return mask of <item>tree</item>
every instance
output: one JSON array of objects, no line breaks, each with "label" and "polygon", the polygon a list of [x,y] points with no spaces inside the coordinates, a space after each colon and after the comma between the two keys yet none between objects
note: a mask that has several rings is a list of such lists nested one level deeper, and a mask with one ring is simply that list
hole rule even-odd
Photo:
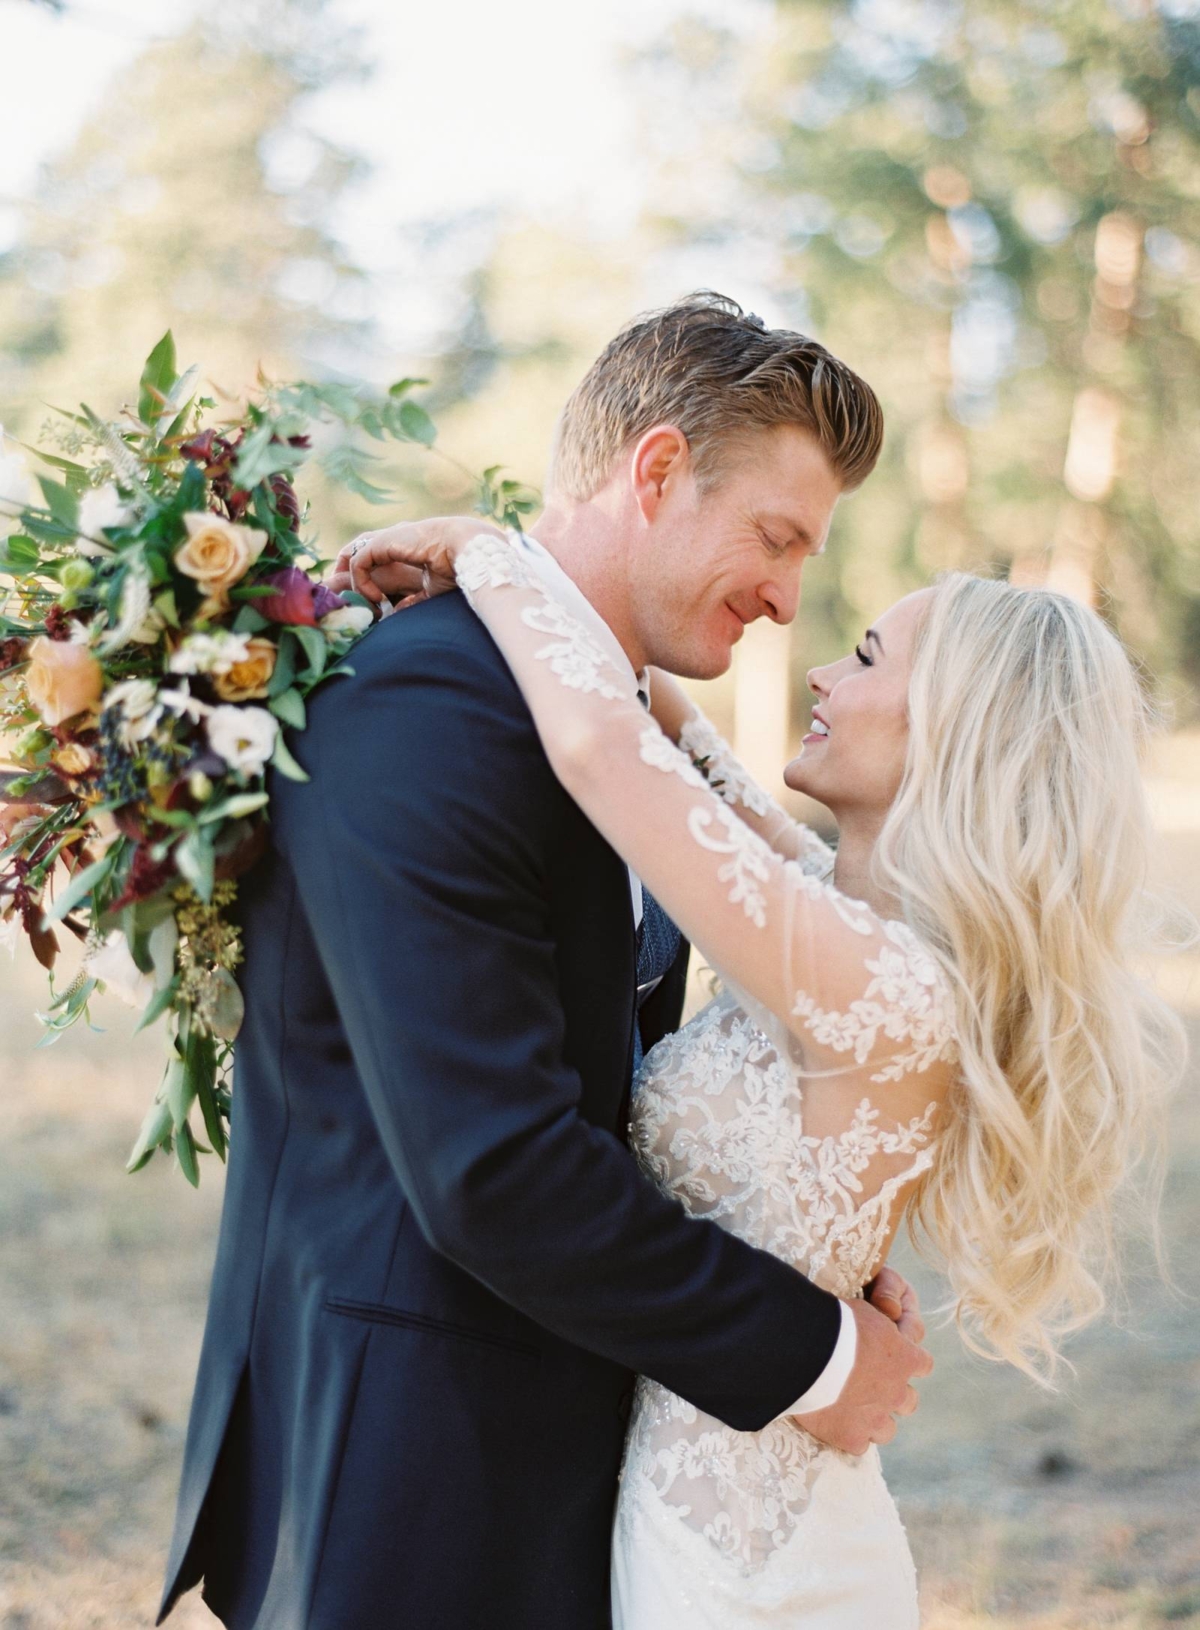
[{"label": "tree", "polygon": [[344,43],[334,47],[321,5],[312,0],[260,0],[242,7],[235,22],[200,20],[179,37],[151,45],[116,81],[101,111],[84,128],[68,154],[44,172],[18,244],[0,263],[0,418],[30,435],[38,401],[72,403],[82,393],[101,414],[116,408],[131,364],[166,327],[175,329],[182,355],[201,360],[209,378],[234,395],[250,382],[259,361],[270,374],[347,363],[366,331],[359,312],[359,276],[328,230],[332,209],[355,173],[355,160],[303,127],[304,100],[331,77],[354,69]]},{"label": "tree", "polygon": [[[739,58],[713,48],[713,35],[690,25],[670,45],[681,94],[710,105],[716,80],[732,111],[715,128],[703,165],[693,155],[663,156],[659,218],[678,243],[760,241],[769,253],[776,296],[878,387],[890,431],[881,469],[839,520],[837,583],[819,589],[827,626],[843,640],[893,594],[948,566],[975,566],[1057,586],[1099,605],[1161,674],[1200,679],[1200,479],[1193,451],[1200,426],[1200,90],[1200,21],[1191,7],[1135,0],[778,0],[760,47]],[[678,100],[659,113],[664,127],[681,114]]]}]

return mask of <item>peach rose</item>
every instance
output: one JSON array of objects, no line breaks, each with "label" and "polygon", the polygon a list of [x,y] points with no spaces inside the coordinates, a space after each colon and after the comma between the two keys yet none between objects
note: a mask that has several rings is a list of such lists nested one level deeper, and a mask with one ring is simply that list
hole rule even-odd
[{"label": "peach rose", "polygon": [[87,647],[74,641],[57,641],[39,635],[29,646],[29,662],[25,680],[30,698],[45,724],[52,727],[98,703],[103,689],[103,673],[100,665]]},{"label": "peach rose", "polygon": [[213,684],[218,694],[225,702],[239,702],[262,698],[268,694],[268,686],[276,663],[276,647],[270,640],[260,637],[248,639],[245,657],[232,663],[227,670],[213,672]]},{"label": "peach rose", "polygon": [[205,591],[210,601],[221,607],[227,606],[227,590],[241,579],[262,552],[269,538],[265,531],[233,523],[208,511],[187,513],[182,517],[189,537],[175,554],[175,565],[184,574],[196,580]]}]

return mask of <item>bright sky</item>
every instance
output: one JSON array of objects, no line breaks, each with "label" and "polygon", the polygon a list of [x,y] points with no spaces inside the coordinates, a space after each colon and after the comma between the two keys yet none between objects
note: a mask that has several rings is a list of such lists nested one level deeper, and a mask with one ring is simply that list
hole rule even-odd
[{"label": "bright sky", "polygon": [[[632,216],[639,200],[633,101],[619,64],[622,50],[653,38],[676,14],[701,11],[739,28],[753,25],[763,0],[502,0],[436,0],[398,6],[385,0],[330,0],[334,14],[365,28],[365,44],[377,67],[370,82],[328,94],[317,111],[319,126],[368,157],[377,169],[346,224],[356,258],[368,265],[386,261],[398,222],[505,203],[528,215],[570,213],[614,229]],[[0,0],[0,55],[5,67],[0,116],[0,247],[10,240],[16,216],[3,202],[32,188],[40,162],[68,144],[116,71],[152,39],[180,28],[197,9],[196,0],[67,0],[66,15],[56,16],[29,0]]]}]

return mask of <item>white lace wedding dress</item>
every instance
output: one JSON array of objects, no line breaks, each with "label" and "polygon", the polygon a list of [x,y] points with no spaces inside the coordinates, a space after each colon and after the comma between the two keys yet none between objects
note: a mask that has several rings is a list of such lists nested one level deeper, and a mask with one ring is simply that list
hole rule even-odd
[{"label": "white lace wedding dress", "polygon": [[[498,642],[525,693],[552,764],[571,793],[725,979],[725,989],[689,1024],[650,1051],[635,1083],[631,1129],[634,1152],[648,1175],[692,1214],[712,1219],[849,1299],[881,1265],[905,1197],[934,1163],[938,1114],[955,1065],[951,997],[938,963],[904,924],[881,919],[827,883],[834,855],[810,830],[794,822],[753,782],[700,713],[688,721],[677,747],[645,716],[627,679],[546,587],[521,543],[477,538],[458,557],[458,581]],[[756,1432],[737,1432],[644,1376],[638,1383],[620,1485],[613,1540],[613,1630],[913,1630],[918,1621],[915,1571],[875,1450],[860,1459],[829,1450],[784,1417]]]}]

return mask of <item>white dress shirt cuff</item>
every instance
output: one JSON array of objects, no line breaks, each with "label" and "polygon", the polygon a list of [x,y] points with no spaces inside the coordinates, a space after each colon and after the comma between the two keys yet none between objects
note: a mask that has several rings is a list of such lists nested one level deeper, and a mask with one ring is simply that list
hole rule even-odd
[{"label": "white dress shirt cuff", "polygon": [[829,1407],[838,1401],[854,1366],[857,1349],[857,1325],[848,1303],[843,1300],[840,1305],[841,1327],[834,1350],[825,1368],[806,1392],[786,1411],[787,1415],[812,1413]]}]

